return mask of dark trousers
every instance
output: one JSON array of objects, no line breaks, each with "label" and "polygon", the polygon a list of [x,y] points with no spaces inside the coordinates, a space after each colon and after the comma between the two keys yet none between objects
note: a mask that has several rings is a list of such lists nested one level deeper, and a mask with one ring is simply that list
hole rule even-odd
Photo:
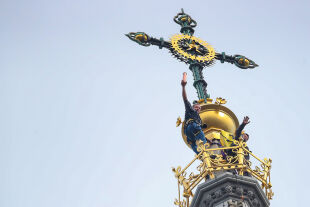
[{"label": "dark trousers", "polygon": [[201,140],[205,144],[207,141],[200,125],[194,122],[192,122],[188,124],[185,130],[185,135],[186,133],[188,144],[189,142],[193,150],[196,154],[198,154],[196,142],[197,140]]}]

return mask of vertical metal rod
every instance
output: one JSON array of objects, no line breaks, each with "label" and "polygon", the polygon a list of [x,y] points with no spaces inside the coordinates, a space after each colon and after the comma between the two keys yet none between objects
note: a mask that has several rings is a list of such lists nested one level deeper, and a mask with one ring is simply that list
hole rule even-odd
[{"label": "vertical metal rod", "polygon": [[207,89],[207,84],[203,77],[203,73],[202,72],[203,68],[200,64],[194,63],[196,64],[191,64],[189,67],[190,70],[192,71],[194,79],[194,84],[193,84],[197,91],[198,98],[199,100],[204,99],[206,101],[207,98],[209,98],[207,92],[206,87]]},{"label": "vertical metal rod", "polygon": [[187,197],[187,207],[189,207],[189,197]]},{"label": "vertical metal rod", "polygon": [[180,193],[180,184],[178,179],[178,192],[179,206],[181,207]]}]

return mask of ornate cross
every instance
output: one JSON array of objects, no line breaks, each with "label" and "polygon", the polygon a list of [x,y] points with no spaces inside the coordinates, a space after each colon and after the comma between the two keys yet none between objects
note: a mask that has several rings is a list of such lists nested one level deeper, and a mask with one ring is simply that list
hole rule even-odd
[{"label": "ornate cross", "polygon": [[174,21],[181,26],[181,30],[179,31],[183,34],[177,34],[171,37],[170,42],[166,41],[162,38],[158,39],[152,37],[148,35],[143,32],[132,32],[125,35],[130,39],[134,41],[143,46],[147,46],[154,45],[159,46],[159,49],[165,48],[169,49],[173,56],[189,65],[189,69],[192,71],[194,79],[194,87],[196,88],[199,100],[203,100],[206,101],[210,96],[207,92],[207,82],[204,80],[202,72],[203,68],[210,66],[215,63],[215,60],[218,60],[222,63],[227,62],[233,64],[242,69],[252,69],[258,66],[255,62],[244,56],[240,55],[233,55],[235,56],[226,55],[225,52],[219,53],[215,52],[214,48],[206,42],[197,37],[193,36],[194,30],[193,28],[197,26],[196,21],[191,18],[188,14],[184,13],[183,8],[180,13],[179,13],[174,17]]}]

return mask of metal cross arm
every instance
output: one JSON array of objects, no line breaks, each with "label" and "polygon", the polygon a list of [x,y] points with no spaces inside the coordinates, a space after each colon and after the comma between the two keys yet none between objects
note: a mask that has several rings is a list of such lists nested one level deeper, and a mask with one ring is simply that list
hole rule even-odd
[{"label": "metal cross arm", "polygon": [[233,56],[227,55],[226,56],[225,52],[221,52],[223,53],[216,53],[216,55],[215,59],[222,61],[220,62],[222,63],[227,62],[233,64],[234,64],[238,67],[242,69],[252,69],[259,66],[259,65],[255,63],[255,62],[244,56],[238,54]]},{"label": "metal cross arm", "polygon": [[[127,36],[127,37],[140,45],[145,46],[155,45],[159,47],[160,49],[165,48],[169,49],[169,50],[173,50],[172,46],[171,42],[166,41],[162,38],[159,39],[151,37],[143,32],[131,32],[125,35]],[[219,53],[215,53],[214,59],[218,60],[222,63],[227,62],[233,64],[242,69],[250,69],[254,68],[258,66],[255,62],[246,57],[242,55],[236,55],[232,56],[230,55],[226,55],[225,52]],[[206,48],[202,46],[198,43],[198,45],[195,41],[194,43],[186,43],[181,45],[186,52],[190,52],[190,50],[192,50],[199,54],[209,53],[208,52],[207,48]],[[184,62],[189,63],[189,61],[183,58],[178,55],[175,55],[176,57],[177,58]],[[171,52],[174,54],[174,52],[172,51]],[[209,65],[204,65],[207,66]]]},{"label": "metal cross arm", "polygon": [[209,96],[206,91],[207,84],[204,79],[202,73],[203,68],[210,66],[214,64],[217,59],[222,63],[227,62],[233,64],[242,69],[252,69],[258,66],[255,62],[248,58],[242,55],[226,55],[225,52],[219,53],[215,52],[214,48],[202,39],[193,36],[194,32],[193,28],[197,26],[196,21],[192,19],[189,15],[184,13],[183,8],[180,13],[179,13],[174,17],[174,21],[181,26],[180,34],[173,35],[170,39],[170,41],[166,41],[162,38],[158,39],[152,37],[148,35],[143,32],[129,32],[126,36],[140,45],[144,46],[157,45],[160,49],[167,48],[174,57],[185,63],[190,65],[189,69],[193,72],[194,80],[194,86],[196,89],[198,94],[198,98],[206,100]]},{"label": "metal cross arm", "polygon": [[159,46],[160,49],[164,48],[162,47],[169,49],[171,47],[171,43],[166,41],[165,42],[163,38],[158,39],[151,37],[143,32],[135,32],[137,33],[132,32],[128,34],[125,34],[127,37],[133,41],[134,41],[143,46],[147,46],[154,45]]}]

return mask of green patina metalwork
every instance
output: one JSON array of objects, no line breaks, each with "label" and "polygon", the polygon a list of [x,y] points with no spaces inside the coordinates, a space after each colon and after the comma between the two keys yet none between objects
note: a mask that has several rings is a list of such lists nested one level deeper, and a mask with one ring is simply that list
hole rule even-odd
[{"label": "green patina metalwork", "polygon": [[203,99],[205,100],[211,96],[207,94],[207,89],[206,91],[207,84],[203,77],[203,76],[202,72],[203,68],[202,66],[196,63],[193,63],[192,65],[191,63],[189,67],[193,74],[194,80],[193,86],[196,88],[198,97],[199,100]]},{"label": "green patina metalwork", "polygon": [[174,18],[174,21],[181,26],[181,28],[180,32],[187,35],[193,35],[194,31],[194,29],[193,28],[197,26],[197,22],[191,18],[188,14],[185,14],[183,9],[181,9],[181,12],[177,14]]},{"label": "green patina metalwork", "polygon": [[[166,48],[170,50],[172,54],[178,59],[184,62],[189,65],[189,69],[193,72],[194,81],[193,86],[196,88],[198,97],[199,100],[204,99],[205,103],[210,96],[207,92],[207,83],[204,79],[202,71],[205,66],[210,66],[215,62],[212,60],[203,62],[195,60],[189,59],[177,53],[172,46],[171,42],[165,41],[163,38],[157,39],[149,36],[143,32],[133,32],[126,34],[128,38],[136,42],[140,45],[145,46],[155,45],[159,47],[159,49]],[[221,53],[215,53],[215,59],[219,60],[222,63],[227,62],[233,64],[238,67],[242,69],[252,69],[258,66],[255,62],[244,56],[240,55],[226,55],[224,51]],[[188,35],[192,38],[194,33],[194,29],[197,25],[197,22],[193,19],[181,9],[181,12],[176,15],[173,19],[175,23],[180,24],[181,28],[180,32],[184,35]],[[202,53],[207,54],[210,52],[207,48],[191,39],[184,39],[178,44],[182,45],[184,51],[194,56],[201,55]]]},{"label": "green patina metalwork", "polygon": [[[198,97],[199,100],[204,99],[206,102],[206,99],[210,97],[207,93],[207,84],[205,80],[204,81],[203,72],[202,74],[203,67],[196,61],[191,61],[189,68],[192,72],[193,73],[194,81],[193,86],[196,88]],[[191,18],[188,14],[185,14],[183,9],[181,9],[181,12],[177,14],[174,18],[174,21],[181,26],[181,28],[180,32],[184,34],[184,35],[188,35],[192,36],[194,32],[193,28],[197,26],[197,25],[196,21]],[[191,41],[188,42],[191,43]]]}]

